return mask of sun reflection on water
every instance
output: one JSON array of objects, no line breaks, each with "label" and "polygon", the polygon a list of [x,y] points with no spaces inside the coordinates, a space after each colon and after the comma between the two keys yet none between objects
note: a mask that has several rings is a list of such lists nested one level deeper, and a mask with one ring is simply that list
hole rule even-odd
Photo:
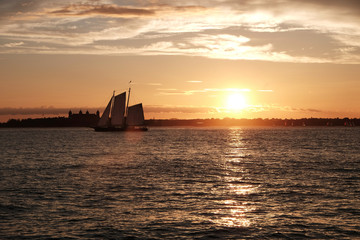
[{"label": "sun reflection on water", "polygon": [[251,185],[245,185],[233,184],[229,184],[228,186],[231,192],[233,192],[238,195],[248,195],[255,192],[256,190],[256,188]]},{"label": "sun reflection on water", "polygon": [[243,163],[249,156],[246,144],[244,141],[243,131],[240,129],[230,129],[228,137],[228,147],[225,152],[224,161],[224,167],[226,172],[222,179],[223,183],[223,195],[229,196],[230,198],[219,202],[219,207],[214,212],[217,218],[211,221],[219,226],[228,227],[249,227],[252,225],[250,213],[256,210],[255,206],[249,203],[248,198],[250,195],[258,191],[258,187],[253,185],[245,176],[248,171]]},{"label": "sun reflection on water", "polygon": [[222,207],[224,208],[218,209],[215,213],[221,217],[212,221],[213,222],[218,225],[228,227],[248,227],[252,224],[248,217],[247,219],[246,213],[255,210],[255,208],[248,205],[239,203],[238,201],[232,200],[225,200],[220,203],[224,206]]}]

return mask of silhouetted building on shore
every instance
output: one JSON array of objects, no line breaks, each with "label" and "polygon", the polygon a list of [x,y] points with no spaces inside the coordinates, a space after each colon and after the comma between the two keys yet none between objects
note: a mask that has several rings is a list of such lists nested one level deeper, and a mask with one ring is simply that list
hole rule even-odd
[{"label": "silhouetted building on shore", "polygon": [[73,114],[71,110],[70,110],[67,117],[40,118],[32,119],[21,119],[23,120],[15,119],[11,119],[6,123],[0,124],[1,127],[92,127],[96,126],[100,118],[99,115],[99,111],[96,112],[96,114],[90,114],[87,110],[84,115],[80,109],[79,114]]},{"label": "silhouetted building on shore", "polygon": [[96,114],[90,114],[87,110],[85,114],[82,113],[82,110],[80,110],[78,114],[75,114],[70,110],[68,114],[68,119],[72,120],[73,121],[81,122],[86,123],[95,123],[95,125],[100,118],[99,113],[99,111],[96,112]]}]

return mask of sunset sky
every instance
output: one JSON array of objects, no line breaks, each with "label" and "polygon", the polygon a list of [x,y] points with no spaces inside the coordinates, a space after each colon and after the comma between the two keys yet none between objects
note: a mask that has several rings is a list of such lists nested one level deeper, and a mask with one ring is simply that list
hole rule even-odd
[{"label": "sunset sky", "polygon": [[94,112],[98,109],[102,112],[114,90],[120,92],[127,89],[132,80],[132,103],[143,102],[146,118],[221,118],[225,117],[248,118],[360,117],[360,0],[185,0],[181,1],[159,0],[118,1],[114,0],[61,0],[0,0],[0,123],[12,118],[21,118],[66,115],[70,109]]}]

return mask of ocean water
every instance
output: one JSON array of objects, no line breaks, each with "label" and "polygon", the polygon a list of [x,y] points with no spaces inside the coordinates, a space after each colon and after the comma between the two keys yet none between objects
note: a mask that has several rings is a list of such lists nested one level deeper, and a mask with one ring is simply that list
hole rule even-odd
[{"label": "ocean water", "polygon": [[360,239],[360,128],[338,128],[286,127],[280,128],[152,128],[147,132],[132,132],[98,133],[86,128],[70,129],[0,129],[0,239],[305,239]]}]

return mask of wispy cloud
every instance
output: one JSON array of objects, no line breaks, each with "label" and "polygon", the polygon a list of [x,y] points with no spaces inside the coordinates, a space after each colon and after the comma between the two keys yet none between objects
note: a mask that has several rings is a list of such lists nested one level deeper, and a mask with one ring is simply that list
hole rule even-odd
[{"label": "wispy cloud", "polygon": [[161,83],[147,83],[147,85],[154,86],[160,86],[163,84]]},{"label": "wispy cloud", "polygon": [[247,89],[229,88],[204,88],[206,89],[192,90],[188,90],[183,92],[188,95],[196,93],[200,93],[215,92],[251,92],[251,89]]},{"label": "wispy cloud", "polygon": [[71,16],[95,15],[105,15],[124,17],[147,16],[151,16],[155,14],[155,11],[149,9],[135,8],[125,7],[114,5],[98,5],[82,4],[76,5],[72,4],[72,5],[65,6],[60,9],[49,12],[51,14]]},{"label": "wispy cloud", "polygon": [[152,16],[172,13],[170,14],[189,12],[194,12],[203,11],[207,9],[202,6],[191,5],[181,6],[174,6],[165,4],[137,7],[121,6],[113,4],[70,4],[59,9],[48,12],[51,14],[70,16],[98,15],[102,16],[117,17],[125,18],[136,17]]},{"label": "wispy cloud", "polygon": [[212,107],[204,107],[186,106],[145,106],[144,109],[145,112],[150,113],[182,113],[189,114],[208,113],[212,113],[217,112],[217,109]]},{"label": "wispy cloud", "polygon": [[2,45],[5,47],[10,48],[17,47],[25,44],[23,43],[25,42],[11,42],[13,43],[9,43]]},{"label": "wispy cloud", "polygon": [[171,88],[159,88],[155,90],[162,91],[176,91],[179,89]]},{"label": "wispy cloud", "polygon": [[[228,113],[234,113],[233,111],[229,111],[226,107],[210,107],[204,106],[200,107],[190,106],[168,106],[165,105],[161,106],[145,106],[144,111],[148,113],[180,113],[199,114],[203,113],[212,114],[220,114],[217,116],[225,116],[221,114]],[[316,109],[297,108],[289,106],[267,105],[253,105],[239,111],[239,113],[249,116],[251,116],[251,113],[274,112],[282,112],[289,113],[287,112],[300,113],[322,113],[323,111]]]},{"label": "wispy cloud", "polygon": [[273,90],[256,90],[259,92],[273,92]]},{"label": "wispy cloud", "polygon": [[67,108],[47,107],[43,106],[45,107],[24,108],[21,107],[17,108],[9,108],[11,107],[4,108],[0,108],[0,115],[45,115],[49,114],[54,115],[64,115],[68,114],[69,110],[71,110],[74,112],[81,110],[83,111],[87,111],[87,110],[92,113],[96,113],[95,112],[100,109],[96,108],[83,107],[81,108],[79,107]]},{"label": "wispy cloud", "polygon": [[[270,105],[266,104],[261,104],[263,105],[249,105],[244,109],[238,112],[245,113],[262,113],[266,112],[279,113],[290,113],[288,112],[295,113],[305,114],[312,113],[323,113],[323,111],[318,109],[306,108],[299,108],[290,106],[286,106],[274,105],[275,104]],[[228,109],[224,107],[225,108],[217,108],[219,112],[233,112]]]},{"label": "wispy cloud", "polygon": [[185,92],[177,91],[172,91],[166,90],[168,91],[163,91],[158,94],[161,95],[169,95],[167,96],[174,95],[186,95],[186,94]]},{"label": "wispy cloud", "polygon": [[195,94],[212,93],[220,92],[223,93],[245,92],[250,92],[253,90],[249,89],[245,89],[231,88],[206,88],[202,89],[188,90],[168,89],[156,89],[162,92],[158,93],[161,95],[191,95]]}]

